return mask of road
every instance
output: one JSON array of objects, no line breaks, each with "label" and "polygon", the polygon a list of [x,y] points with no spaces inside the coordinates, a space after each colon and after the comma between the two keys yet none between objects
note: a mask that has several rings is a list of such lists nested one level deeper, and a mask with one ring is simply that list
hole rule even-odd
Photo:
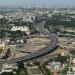
[{"label": "road", "polygon": [[44,48],[39,50],[39,51],[32,53],[29,55],[28,55],[18,58],[13,59],[9,61],[4,61],[7,63],[13,63],[22,62],[30,60],[37,58],[41,57],[39,56],[44,56],[45,54],[52,53],[55,49],[56,48],[58,43],[58,39],[56,37],[46,30],[45,30],[44,26],[45,22],[40,22],[42,23],[37,24],[37,26],[41,34],[49,36],[49,37],[51,40],[49,45],[48,45]]}]

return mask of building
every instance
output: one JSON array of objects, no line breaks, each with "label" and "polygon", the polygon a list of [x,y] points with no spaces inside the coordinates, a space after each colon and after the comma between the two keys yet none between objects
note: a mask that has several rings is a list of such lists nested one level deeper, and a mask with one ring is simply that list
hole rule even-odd
[{"label": "building", "polygon": [[33,16],[29,15],[27,16],[23,16],[22,20],[20,21],[27,22],[33,22],[32,17]]},{"label": "building", "polygon": [[0,74],[4,72],[11,72],[15,69],[17,69],[19,68],[15,65],[17,64],[10,64],[4,63],[6,64],[1,64],[0,67]]},{"label": "building", "polygon": [[13,26],[11,29],[11,31],[18,31],[19,30],[27,33],[28,36],[30,34],[29,27],[25,26]]},{"label": "building", "polygon": [[2,15],[0,15],[0,19],[4,18],[4,16]]},{"label": "building", "polygon": [[75,72],[71,72],[69,71],[68,70],[67,75],[75,75]]},{"label": "building", "polygon": [[54,61],[48,64],[52,65],[50,66],[56,70],[60,70],[61,64],[60,62],[56,62]]}]

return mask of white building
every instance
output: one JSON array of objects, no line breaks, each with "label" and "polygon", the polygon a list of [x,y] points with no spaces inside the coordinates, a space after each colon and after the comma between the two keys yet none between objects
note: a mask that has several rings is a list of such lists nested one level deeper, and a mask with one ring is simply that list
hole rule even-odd
[{"label": "white building", "polygon": [[19,30],[27,33],[28,36],[30,34],[29,27],[25,26],[13,26],[11,29],[11,31],[15,31]]},{"label": "white building", "polygon": [[61,66],[61,63],[60,62],[56,62],[54,61],[49,64],[56,70],[59,70]]},{"label": "white building", "polygon": [[20,21],[29,22],[33,22],[33,20],[31,18],[33,17],[29,16],[24,16],[22,20]]}]

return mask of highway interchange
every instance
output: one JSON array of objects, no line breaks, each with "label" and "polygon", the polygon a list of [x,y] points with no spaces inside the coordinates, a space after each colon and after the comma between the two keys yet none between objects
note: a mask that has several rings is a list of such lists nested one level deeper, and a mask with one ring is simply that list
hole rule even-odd
[{"label": "highway interchange", "polygon": [[41,34],[49,36],[50,40],[51,38],[50,44],[45,47],[46,48],[41,49],[38,51],[30,54],[22,57],[9,60],[2,61],[5,63],[5,62],[8,63],[15,63],[22,62],[30,60],[37,58],[39,58],[41,56],[45,55],[45,54],[53,52],[58,45],[58,39],[44,28],[44,26],[45,22],[40,22],[42,23],[37,24],[37,26]]}]

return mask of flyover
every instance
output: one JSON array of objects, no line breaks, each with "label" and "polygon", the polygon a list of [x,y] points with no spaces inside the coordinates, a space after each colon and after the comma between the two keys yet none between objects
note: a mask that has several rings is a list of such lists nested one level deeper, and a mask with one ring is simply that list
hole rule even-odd
[{"label": "flyover", "polygon": [[50,44],[45,47],[46,48],[41,49],[38,51],[25,56],[13,59],[12,58],[9,62],[8,60],[4,62],[9,63],[15,63],[22,62],[30,60],[37,58],[41,57],[39,56],[44,56],[45,54],[52,53],[58,45],[58,39],[54,36],[56,35],[53,35],[44,28],[45,21],[43,22],[42,22],[38,24],[37,25],[37,26],[39,30],[42,35],[46,35],[51,39]]}]

